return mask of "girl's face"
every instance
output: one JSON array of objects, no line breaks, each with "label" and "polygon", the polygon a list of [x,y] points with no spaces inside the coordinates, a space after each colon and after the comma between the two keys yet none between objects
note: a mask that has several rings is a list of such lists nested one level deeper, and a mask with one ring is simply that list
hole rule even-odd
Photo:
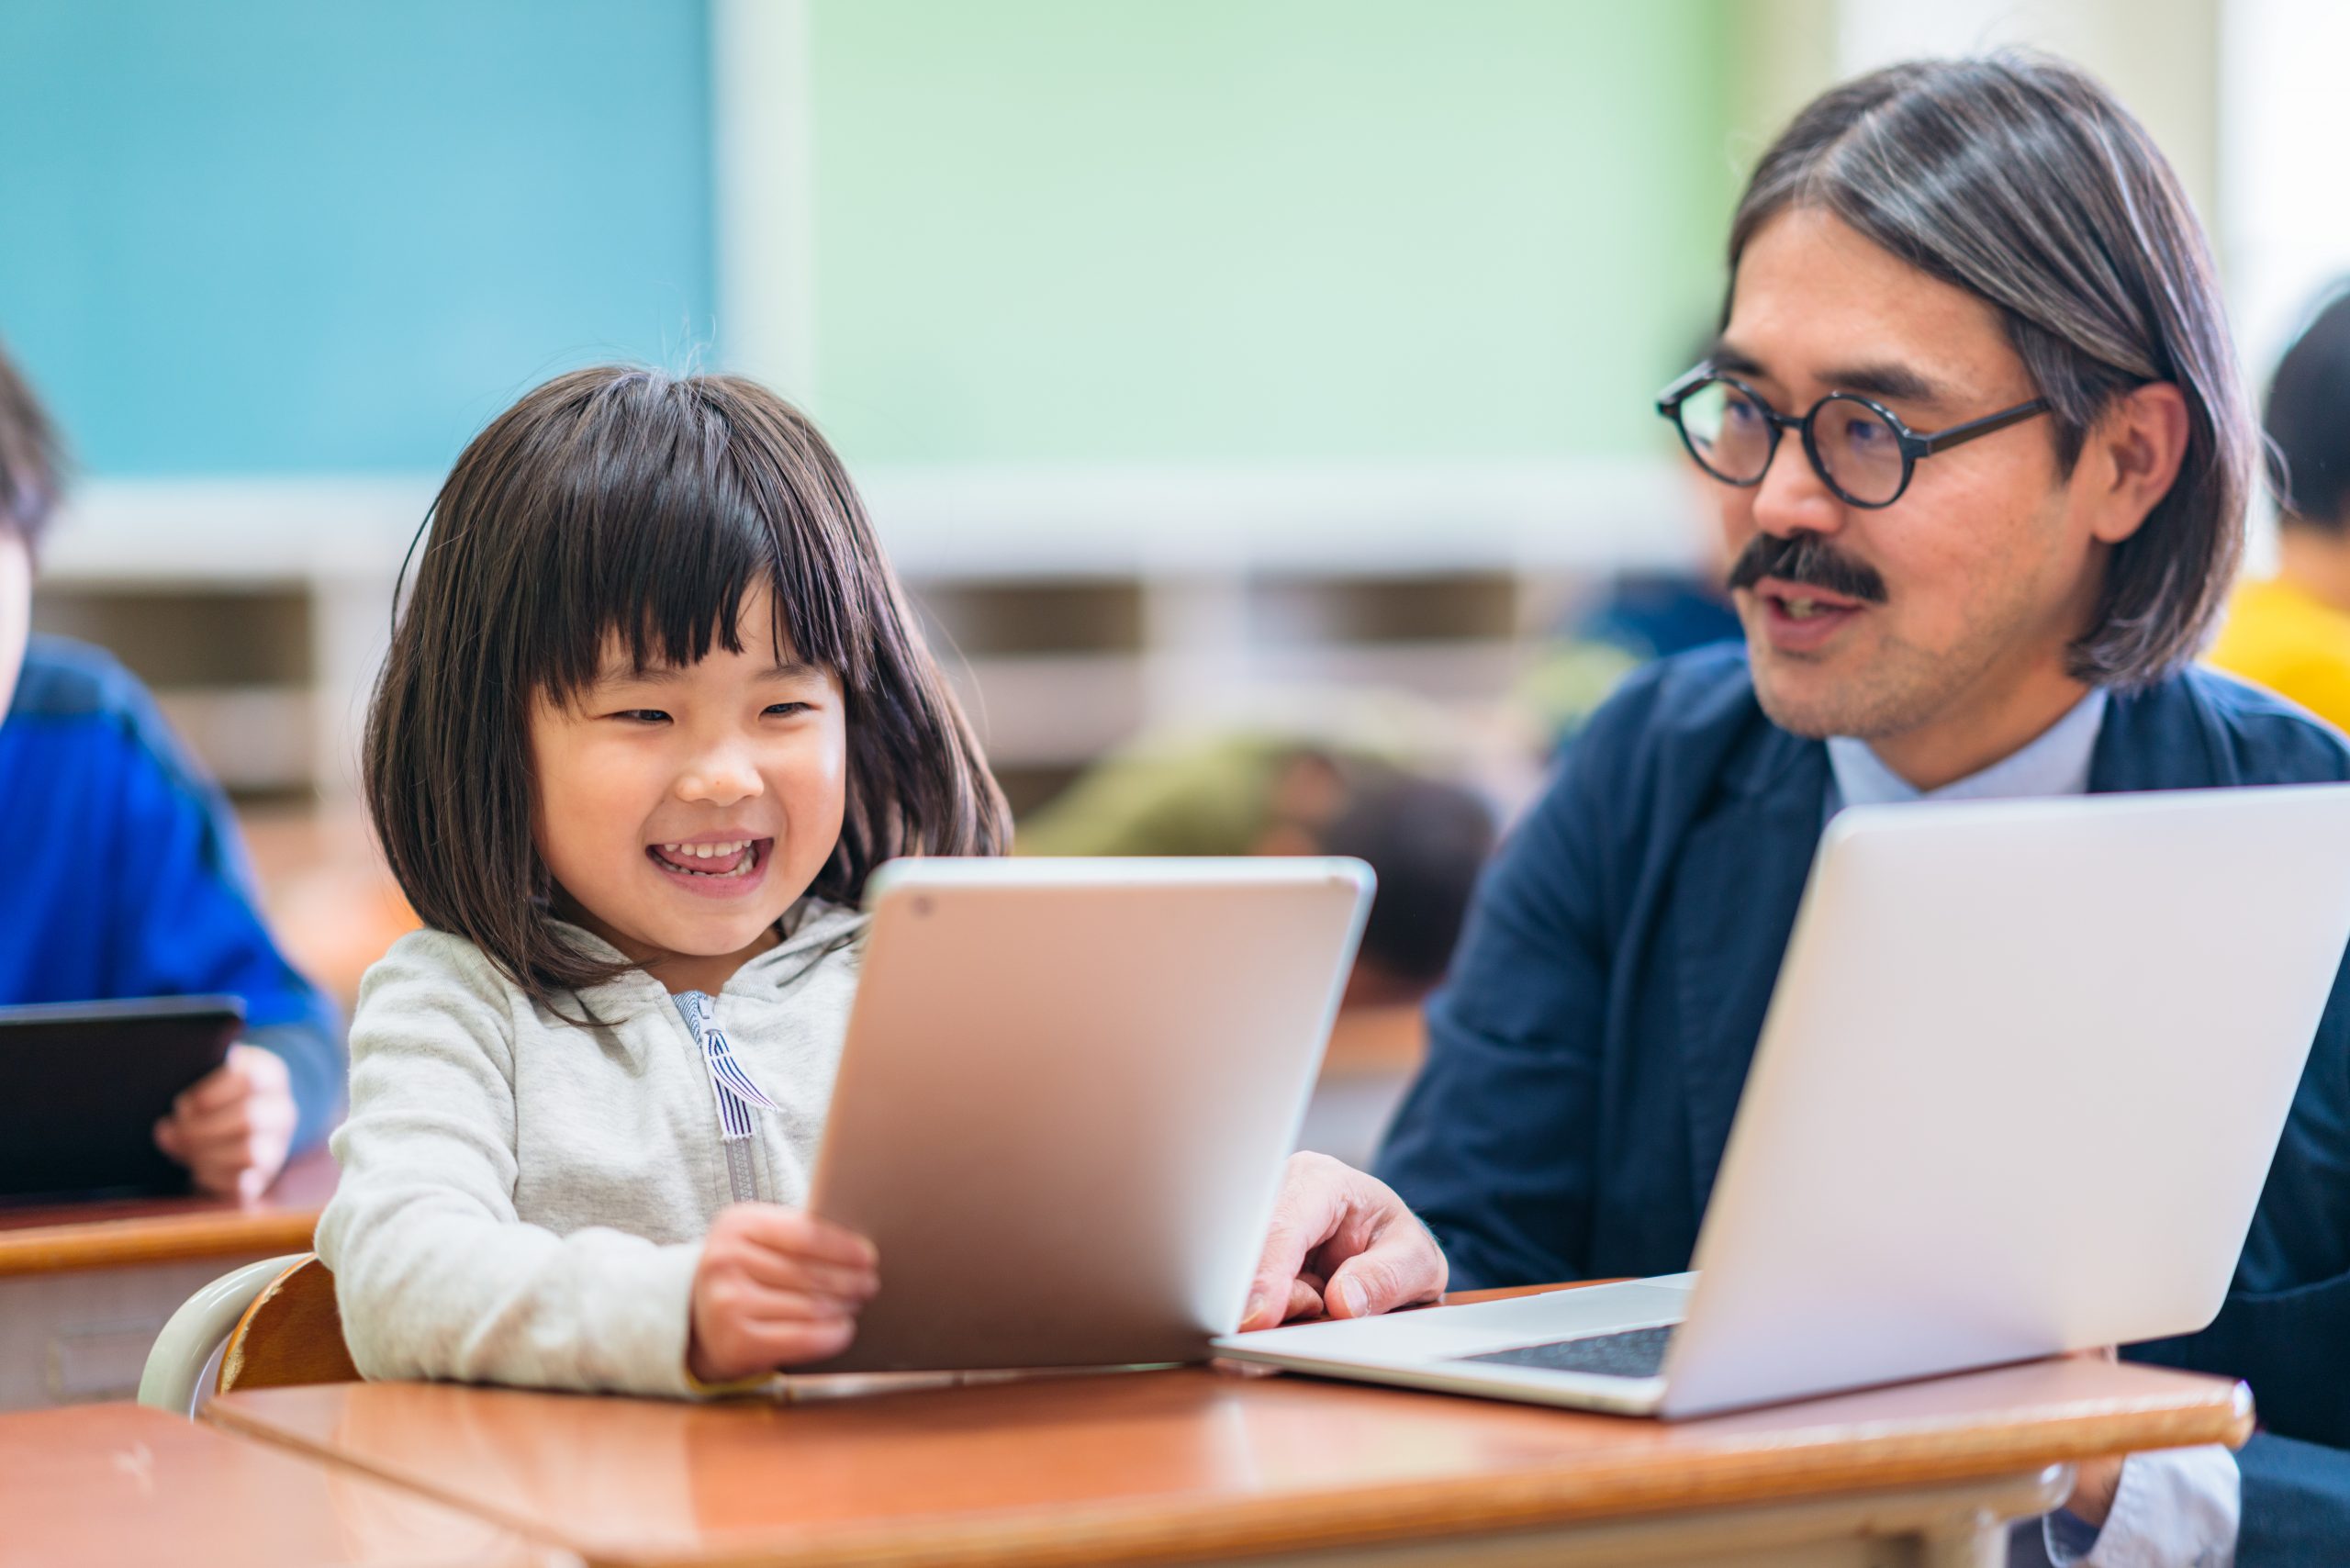
[{"label": "girl's face", "polygon": [[834,672],[800,664],[775,642],[767,591],[746,596],[739,621],[743,652],[715,646],[699,664],[634,670],[616,642],[596,682],[567,708],[541,696],[531,717],[534,840],[556,884],[576,908],[564,912],[653,971],[670,990],[717,990],[743,961],[776,943],[775,923],[822,870],[838,841],[844,812],[845,747],[843,693]]}]

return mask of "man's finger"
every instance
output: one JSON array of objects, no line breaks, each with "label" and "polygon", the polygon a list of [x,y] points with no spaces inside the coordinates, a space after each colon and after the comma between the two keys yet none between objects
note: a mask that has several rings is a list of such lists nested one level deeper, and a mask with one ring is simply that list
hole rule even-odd
[{"label": "man's finger", "polygon": [[1335,1170],[1304,1157],[1293,1157],[1284,1173],[1283,1184],[1239,1326],[1243,1330],[1271,1327],[1282,1321],[1292,1299],[1292,1289],[1308,1256],[1332,1236],[1344,1211],[1344,1192]]},{"label": "man's finger", "polygon": [[1326,1308],[1323,1296],[1304,1276],[1292,1282],[1289,1298],[1282,1321],[1291,1322],[1315,1319],[1326,1316]]},{"label": "man's finger", "polygon": [[1406,1216],[1400,1224],[1390,1226],[1370,1248],[1338,1266],[1323,1295],[1327,1311],[1335,1317],[1363,1317],[1436,1299],[1447,1283],[1448,1266],[1440,1249],[1423,1227]]}]

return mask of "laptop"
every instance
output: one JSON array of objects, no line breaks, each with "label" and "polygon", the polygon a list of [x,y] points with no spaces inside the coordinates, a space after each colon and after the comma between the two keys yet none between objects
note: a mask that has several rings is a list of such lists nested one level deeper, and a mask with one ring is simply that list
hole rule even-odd
[{"label": "laptop", "polygon": [[1375,1318],[1298,1325],[1219,1339],[1218,1354],[1314,1373],[1561,1406],[1682,1417],[2202,1329],[2221,1307],[2320,1019],[2350,942],[2350,785],[1852,808],[1830,824],[1816,857],[1688,1274]]},{"label": "laptop", "polygon": [[181,1092],[220,1066],[244,1022],[243,1003],[233,996],[211,995],[0,1007],[0,1202],[177,1193],[188,1190],[188,1173],[156,1148],[152,1129]]},{"label": "laptop", "polygon": [[867,885],[873,921],[807,1206],[874,1239],[882,1282],[847,1352],[799,1372],[863,1372],[1119,1365],[1204,1360],[1212,1338],[1235,1330],[1372,895],[1370,868],[1345,858],[904,859],[883,867]]}]

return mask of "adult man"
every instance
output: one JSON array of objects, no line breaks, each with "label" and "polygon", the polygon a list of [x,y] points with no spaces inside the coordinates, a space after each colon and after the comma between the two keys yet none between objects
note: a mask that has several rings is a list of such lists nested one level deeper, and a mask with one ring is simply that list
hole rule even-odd
[{"label": "adult man", "polygon": [[[1486,877],[1449,984],[1430,1007],[1430,1058],[1391,1134],[1380,1182],[1310,1156],[1294,1161],[1252,1297],[1251,1326],[1318,1308],[1352,1316],[1425,1298],[1446,1286],[1446,1253],[1459,1286],[1669,1271],[1686,1266],[1821,824],[1843,804],[1937,794],[1990,796],[2350,778],[2350,752],[2334,734],[2228,680],[2188,668],[2236,562],[2253,440],[2205,242],[2170,171],[2140,128],[2094,82],[2053,61],[2007,58],[1896,67],[1832,90],[1802,113],[1759,164],[1733,223],[1729,306],[1716,351],[1664,400],[1718,489],[1745,646],[1666,660],[1603,710]],[[2312,1560],[2350,1529],[2350,1461],[2328,1449],[2350,1439],[2350,980],[2330,1005],[2227,1307],[2210,1331],[2136,1353],[2248,1378],[2268,1427],[2241,1455],[2242,1494],[2216,1450],[2091,1468],[2045,1543],[2060,1561],[2096,1540],[2096,1562]],[[1928,454],[1901,432],[1942,434]]]},{"label": "adult man", "polygon": [[245,1001],[251,1038],[231,1047],[227,1064],[185,1092],[155,1130],[156,1140],[207,1192],[248,1197],[264,1188],[290,1152],[321,1140],[342,1090],[343,1051],[332,1007],[280,954],[252,904],[235,828],[218,795],[185,757],[147,694],[128,672],[97,650],[28,635],[32,560],[59,494],[61,444],[31,390],[0,353],[0,1004],[228,992]]}]

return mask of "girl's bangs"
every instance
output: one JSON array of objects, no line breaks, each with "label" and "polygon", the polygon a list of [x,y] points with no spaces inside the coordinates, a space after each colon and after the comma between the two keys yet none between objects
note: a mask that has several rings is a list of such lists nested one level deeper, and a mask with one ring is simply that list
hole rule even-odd
[{"label": "girl's bangs", "polygon": [[[523,578],[534,603],[524,621],[541,630],[522,655],[534,667],[519,672],[525,683],[567,703],[596,681],[615,652],[635,668],[697,664],[717,647],[744,651],[743,614],[754,589],[767,590],[777,648],[787,657],[833,669],[848,682],[858,662],[845,627],[845,587],[811,545],[830,532],[789,487],[747,483],[726,423],[706,409],[693,409],[670,441],[648,441],[643,409],[634,411],[616,442],[597,442],[591,427],[563,458],[568,481],[533,533],[538,559]],[[671,382],[664,412],[681,413]]]}]

